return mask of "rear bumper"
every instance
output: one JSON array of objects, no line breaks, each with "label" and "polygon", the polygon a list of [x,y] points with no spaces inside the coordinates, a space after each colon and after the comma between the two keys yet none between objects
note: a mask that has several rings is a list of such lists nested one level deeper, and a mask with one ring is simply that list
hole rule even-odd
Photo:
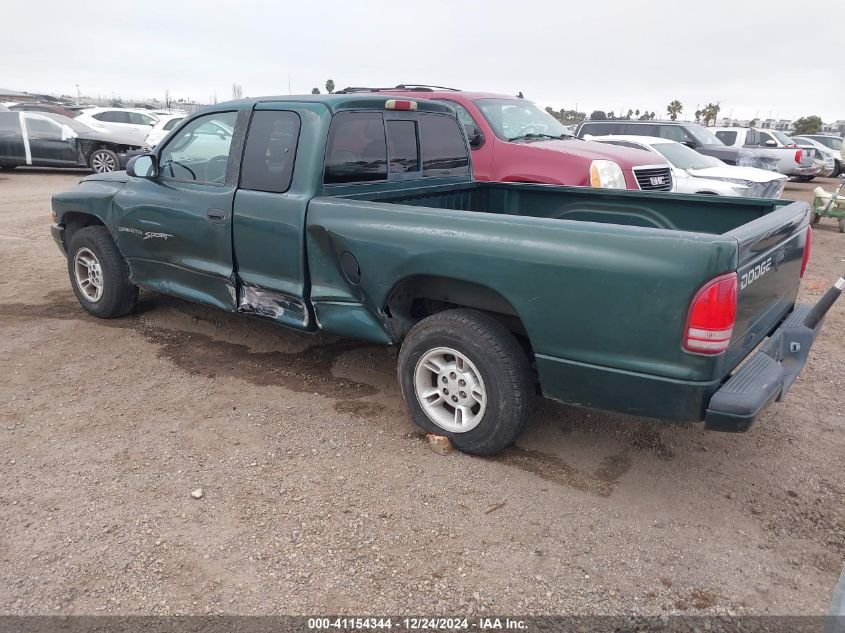
[{"label": "rear bumper", "polygon": [[[845,288],[845,280],[840,280],[815,306],[797,305],[771,334],[768,340],[728,378],[702,382],[681,380],[603,367],[537,354],[535,358],[543,393],[547,397],[567,404],[639,416],[676,421],[705,421],[706,429],[730,432],[746,432],[769,404],[783,398],[802,370],[812,345],[820,329],[823,315]],[[813,326],[804,325],[809,314]]]},{"label": "rear bumper", "polygon": [[730,432],[746,432],[756,419],[772,402],[782,400],[804,366],[813,343],[821,328],[822,320],[812,328],[804,325],[804,321],[813,306],[799,304],[772,334],[766,343],[741,366],[713,395],[709,402],[705,418],[705,429]]},{"label": "rear bumper", "polygon": [[59,224],[51,224],[50,229],[51,235],[59,248],[63,254],[63,255],[67,256],[64,240],[64,227]]},{"label": "rear bumper", "polygon": [[814,176],[818,175],[821,170],[819,166],[811,165],[813,166],[800,167],[802,166],[796,167],[790,172],[790,175],[795,176]]}]

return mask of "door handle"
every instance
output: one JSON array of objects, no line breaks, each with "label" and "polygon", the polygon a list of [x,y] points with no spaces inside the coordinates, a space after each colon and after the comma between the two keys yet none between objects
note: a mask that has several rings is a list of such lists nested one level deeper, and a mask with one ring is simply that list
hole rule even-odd
[{"label": "door handle", "polygon": [[207,210],[207,218],[209,222],[214,223],[224,223],[227,221],[228,215],[225,210],[212,208]]}]

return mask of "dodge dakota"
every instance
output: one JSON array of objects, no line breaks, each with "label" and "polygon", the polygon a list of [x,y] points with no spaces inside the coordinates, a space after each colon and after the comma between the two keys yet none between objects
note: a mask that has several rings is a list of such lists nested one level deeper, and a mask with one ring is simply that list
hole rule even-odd
[{"label": "dodge dakota", "polygon": [[52,197],[52,235],[66,256],[71,287],[83,309],[100,318],[120,317],[133,311],[141,287],[310,332],[321,331],[386,345],[399,345],[398,380],[412,420],[428,431],[449,436],[458,449],[477,454],[492,454],[511,444],[528,421],[536,394],[571,404],[670,420],[705,421],[706,429],[745,431],[765,407],[785,394],[803,366],[827,308],[845,283],[841,279],[815,307],[794,304],[810,251],[809,206],[804,203],[472,180],[468,140],[450,104],[369,94],[260,98],[220,104],[190,115],[151,153],[132,158],[125,172],[89,175],[75,188]]}]

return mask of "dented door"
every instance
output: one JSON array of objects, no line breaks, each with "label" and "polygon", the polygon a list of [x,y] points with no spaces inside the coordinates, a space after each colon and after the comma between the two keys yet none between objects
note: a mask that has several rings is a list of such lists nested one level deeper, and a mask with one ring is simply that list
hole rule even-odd
[{"label": "dented door", "polygon": [[[301,178],[299,183],[294,176],[294,165],[298,151],[308,153],[318,145],[314,139],[300,139],[300,132],[306,135],[301,116],[311,116],[306,107],[303,111],[276,109],[260,103],[252,115],[242,158],[240,183],[234,199],[233,222],[233,238],[238,286],[237,293],[238,311],[269,318],[288,326],[305,329],[314,327],[305,300],[305,267],[303,250],[305,210],[313,184]],[[313,135],[315,125],[307,128],[307,133]]]}]

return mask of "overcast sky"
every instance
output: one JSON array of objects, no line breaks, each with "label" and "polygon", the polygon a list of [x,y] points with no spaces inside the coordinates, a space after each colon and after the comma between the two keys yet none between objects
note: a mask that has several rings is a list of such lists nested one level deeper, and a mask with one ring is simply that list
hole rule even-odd
[{"label": "overcast sky", "polygon": [[270,0],[139,2],[71,0],[2,0],[0,88],[33,92],[76,94],[76,83],[84,95],[135,98],[173,96],[208,102],[215,93],[219,101],[231,98],[233,82],[242,84],[244,96],[282,94],[306,92],[332,78],[339,88],[351,85],[384,86],[416,82],[511,94],[521,91],[542,106],[623,111],[640,108],[665,115],[666,103],[677,97],[690,118],[698,105],[720,101],[723,116],[790,118],[817,113],[826,121],[845,118],[845,0],[734,0],[637,2],[633,0],[582,2],[515,0],[460,1],[431,0],[283,2]]}]

